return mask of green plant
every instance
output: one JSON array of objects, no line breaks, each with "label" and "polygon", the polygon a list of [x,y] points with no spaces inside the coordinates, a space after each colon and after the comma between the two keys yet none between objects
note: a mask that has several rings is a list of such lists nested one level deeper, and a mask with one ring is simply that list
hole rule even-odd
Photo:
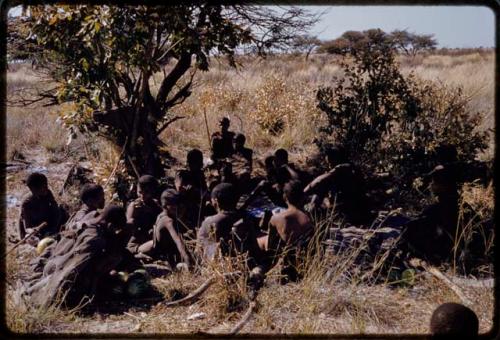
[{"label": "green plant", "polygon": [[317,92],[318,108],[326,114],[329,123],[319,129],[324,135],[317,143],[321,146],[332,141],[344,146],[351,160],[365,173],[372,173],[376,171],[390,172],[395,178],[396,184],[408,189],[414,179],[431,170],[437,161],[436,148],[444,144],[454,145],[457,149],[459,162],[473,160],[478,153],[487,149],[489,135],[487,131],[481,131],[477,129],[482,118],[481,112],[470,112],[466,104],[471,99],[464,95],[460,88],[453,88],[431,82],[424,82],[417,79],[412,75],[404,76],[394,58],[394,49],[389,45],[378,45],[378,47],[362,49],[350,58],[344,58],[342,65],[345,77],[337,81],[334,87],[321,87]]}]

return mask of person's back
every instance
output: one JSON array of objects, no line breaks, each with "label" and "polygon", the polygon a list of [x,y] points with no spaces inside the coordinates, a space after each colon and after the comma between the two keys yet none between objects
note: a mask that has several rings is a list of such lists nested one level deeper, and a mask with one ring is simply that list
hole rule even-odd
[{"label": "person's back", "polygon": [[314,231],[313,225],[309,217],[302,211],[303,201],[303,188],[299,181],[290,181],[284,185],[284,198],[288,207],[285,211],[279,213],[271,217],[269,224],[269,233],[266,240],[262,242],[266,251],[269,256],[266,265],[268,268],[274,265],[281,256],[284,256],[282,272],[283,276],[282,283],[290,281],[298,281],[301,277],[297,269],[297,252],[307,247],[309,241]]},{"label": "person's back", "polygon": [[287,245],[297,245],[304,235],[308,235],[312,231],[313,227],[310,218],[302,211],[295,207],[289,207],[288,209],[273,216],[270,221],[271,226],[275,227],[278,234],[282,241]]}]

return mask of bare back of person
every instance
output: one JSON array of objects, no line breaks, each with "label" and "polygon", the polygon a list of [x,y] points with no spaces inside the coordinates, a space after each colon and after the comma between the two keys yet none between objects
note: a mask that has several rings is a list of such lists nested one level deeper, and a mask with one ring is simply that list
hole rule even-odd
[{"label": "bare back of person", "polygon": [[270,221],[270,227],[275,229],[282,242],[287,246],[296,246],[303,238],[311,233],[313,229],[312,223],[309,217],[303,212],[296,207],[290,206],[288,209],[273,216]]}]

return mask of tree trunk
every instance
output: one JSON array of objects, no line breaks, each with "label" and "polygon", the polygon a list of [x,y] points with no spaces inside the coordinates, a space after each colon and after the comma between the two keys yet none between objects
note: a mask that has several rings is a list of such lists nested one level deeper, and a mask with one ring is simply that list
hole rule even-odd
[{"label": "tree trunk", "polygon": [[[161,144],[157,136],[157,122],[148,120],[148,112],[143,108],[138,114],[138,119],[137,124],[134,124],[135,107],[125,107],[102,112],[103,111],[94,112],[93,117],[98,125],[104,125],[111,129],[107,131],[105,136],[113,143],[121,149],[127,141],[123,157],[125,160],[126,168],[129,175],[136,178],[141,176],[147,174],[160,178],[164,176],[164,166],[159,147]],[[135,140],[131,141],[132,136],[136,136]],[[137,130],[133,133],[134,128]]]}]

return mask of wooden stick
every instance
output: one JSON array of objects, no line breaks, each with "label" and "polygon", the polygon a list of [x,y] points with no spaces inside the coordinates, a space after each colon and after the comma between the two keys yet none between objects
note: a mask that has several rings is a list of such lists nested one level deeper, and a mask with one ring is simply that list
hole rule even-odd
[{"label": "wooden stick", "polygon": [[240,321],[232,328],[228,334],[230,335],[234,335],[238,333],[248,322],[255,311],[257,306],[256,301],[250,301],[250,302],[249,306],[247,310]]},{"label": "wooden stick", "polygon": [[128,154],[127,157],[135,173],[137,178],[140,178],[140,175],[132,159]]},{"label": "wooden stick", "polygon": [[212,277],[207,280],[199,287],[184,298],[178,300],[165,303],[163,303],[163,305],[168,307],[175,306],[188,302],[190,302],[194,300],[200,296],[214,283],[215,283],[215,277]]},{"label": "wooden stick", "polygon": [[19,246],[24,243],[31,237],[39,232],[41,228],[47,226],[47,222],[43,222],[38,226],[34,228],[36,229],[26,236],[16,244],[8,251],[1,257],[4,258],[8,256],[8,254],[9,254]]},{"label": "wooden stick", "polygon": [[421,267],[439,279],[444,283],[461,299],[463,303],[467,305],[471,305],[473,303],[465,295],[461,288],[454,283],[440,271],[435,267],[426,263],[426,262],[422,260],[417,258],[410,259],[410,264],[415,267]]},{"label": "wooden stick", "polygon": [[[204,293],[212,284],[216,282],[216,276],[212,276],[212,277],[206,280],[203,284],[188,295],[185,297],[181,299],[174,301],[163,303],[163,305],[168,307],[175,306],[188,302],[190,302],[196,299]],[[223,276],[226,279],[230,278],[233,276],[241,275],[241,272],[238,271],[234,272],[224,273]]]},{"label": "wooden stick", "polygon": [[209,129],[207,117],[206,112],[206,108],[205,106],[203,110],[204,114],[204,118],[206,129],[208,141],[210,150],[213,151],[212,148],[211,142]]}]

